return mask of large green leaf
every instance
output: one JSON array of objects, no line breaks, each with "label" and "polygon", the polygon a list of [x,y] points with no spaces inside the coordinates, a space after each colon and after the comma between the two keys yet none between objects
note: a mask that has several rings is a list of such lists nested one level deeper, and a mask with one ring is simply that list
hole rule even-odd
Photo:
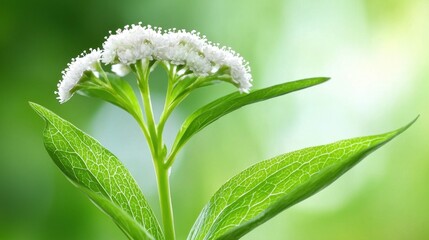
[{"label": "large green leaf", "polygon": [[289,153],[256,164],[235,176],[222,186],[215,194],[201,212],[188,237],[189,240],[232,239],[238,239],[256,227],[270,219],[285,209],[314,194],[334,181],[366,156],[404,131],[413,123],[395,131],[379,135],[356,138],[320,146],[312,147]]},{"label": "large green leaf", "polygon": [[84,191],[98,207],[108,214],[130,239],[165,239],[159,225],[151,209],[144,197],[138,185],[129,172],[117,158],[97,141],[74,126],[45,108],[35,103],[29,103],[32,107],[46,122],[46,127],[44,131],[44,143],[48,152],[56,164],[72,183]]},{"label": "large green leaf", "polygon": [[254,91],[248,94],[241,94],[237,92],[224,96],[202,107],[188,117],[183,124],[175,140],[173,147],[173,151],[177,151],[195,134],[210,124],[223,116],[244,106],[254,103],[266,100],[316,85],[326,81],[330,78],[318,77],[320,78],[312,78],[289,82]]}]

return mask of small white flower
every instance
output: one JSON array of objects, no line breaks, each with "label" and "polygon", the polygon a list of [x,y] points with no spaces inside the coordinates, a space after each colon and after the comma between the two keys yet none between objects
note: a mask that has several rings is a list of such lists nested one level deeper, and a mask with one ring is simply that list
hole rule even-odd
[{"label": "small white flower", "polygon": [[198,52],[192,51],[187,54],[186,63],[188,67],[191,71],[193,71],[196,76],[207,76],[212,73],[211,72],[213,67],[209,60],[203,56]]},{"label": "small white flower", "polygon": [[101,51],[98,49],[94,50],[90,48],[90,52],[88,54],[85,52],[80,55],[76,58],[72,59],[72,62],[68,64],[68,66],[62,73],[62,78],[58,84],[58,89],[55,93],[59,96],[57,98],[61,104],[70,99],[73,94],[71,91],[78,83],[82,77],[84,72],[88,70],[92,70],[96,76],[98,73],[95,68],[96,63],[100,60],[101,55]]},{"label": "small white flower", "polygon": [[188,46],[183,43],[180,38],[179,33],[171,31],[164,33],[158,42],[154,43],[155,49],[153,54],[155,59],[163,61],[168,61],[176,65],[185,65],[186,61],[186,57],[189,51]]},{"label": "small white flower", "polygon": [[211,45],[205,48],[204,54],[209,61],[214,65],[216,70],[222,67],[226,67],[229,68],[232,81],[239,85],[240,92],[248,93],[252,85],[252,77],[250,73],[251,72],[250,68],[245,60],[238,54],[229,48],[220,48],[216,45]]},{"label": "small white flower", "polygon": [[225,59],[225,66],[228,66],[230,69],[230,73],[233,81],[237,83],[239,87],[240,92],[243,92],[248,93],[252,84],[251,85],[252,77],[250,73],[250,68],[248,65],[241,56],[239,56],[234,54]]},{"label": "small white flower", "polygon": [[126,64],[118,63],[120,64],[116,64],[112,65],[111,70],[116,74],[121,77],[126,76],[130,71],[131,70],[129,66],[125,65]]}]

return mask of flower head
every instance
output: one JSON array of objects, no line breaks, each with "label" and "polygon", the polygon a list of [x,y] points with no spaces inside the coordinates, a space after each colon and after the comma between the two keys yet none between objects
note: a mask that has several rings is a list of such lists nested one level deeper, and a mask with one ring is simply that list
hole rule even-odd
[{"label": "flower head", "polygon": [[99,60],[101,56],[101,50],[97,49],[90,49],[89,53],[84,52],[76,58],[72,59],[72,62],[68,64],[68,66],[62,73],[62,78],[58,84],[58,89],[55,93],[58,95],[57,99],[59,99],[60,103],[63,103],[70,99],[71,96],[73,95],[72,90],[79,82],[83,76],[84,72],[90,70],[97,74],[95,67],[95,65]]},{"label": "flower head", "polygon": [[225,68],[229,69],[229,73],[233,82],[237,84],[241,92],[248,93],[252,85],[252,81],[251,70],[249,65],[240,55],[229,48],[224,47],[220,48],[218,45],[211,44],[205,48],[204,54],[209,61],[211,62],[215,69]]},{"label": "flower head", "polygon": [[127,73],[120,69],[126,70],[126,65],[134,64],[139,60],[156,60],[168,62],[173,65],[182,66],[191,71],[198,77],[205,77],[217,74],[219,69],[228,69],[222,73],[228,75],[233,83],[236,84],[241,92],[248,92],[251,86],[252,78],[248,64],[241,56],[233,51],[229,48],[222,47],[207,41],[206,37],[195,31],[188,32],[184,30],[171,29],[163,32],[160,28],[154,28],[150,26],[141,26],[141,22],[138,25],[125,26],[125,29],[119,29],[113,34],[111,33],[103,44],[102,61],[107,64],[121,64],[114,67],[114,71],[122,75]]},{"label": "flower head", "polygon": [[73,90],[82,78],[85,71],[91,70],[97,76],[96,64],[100,61],[111,66],[111,71],[121,77],[127,75],[132,68],[130,65],[137,63],[137,61],[147,62],[152,61],[160,61],[173,66],[180,66],[180,70],[176,72],[180,77],[186,74],[182,79],[189,76],[199,78],[202,82],[207,81],[222,80],[230,82],[237,86],[241,92],[248,93],[251,86],[252,78],[249,65],[240,55],[229,48],[221,47],[217,44],[207,41],[206,37],[195,31],[188,32],[185,30],[180,30],[172,29],[164,31],[160,28],[148,26],[142,26],[140,22],[138,25],[125,26],[123,29],[119,29],[108,36],[103,44],[103,50],[92,50],[88,53],[84,52],[72,61],[62,73],[62,80],[58,83],[57,98],[62,103],[66,102],[73,94]]},{"label": "flower head", "polygon": [[160,30],[155,29],[150,26],[132,25],[130,28],[127,24],[124,29],[118,29],[115,33],[110,35],[103,44],[103,48],[102,61],[107,64],[110,64],[119,62],[125,64],[131,64],[136,63],[137,60],[146,59],[153,60],[154,45],[160,41],[161,35]]}]

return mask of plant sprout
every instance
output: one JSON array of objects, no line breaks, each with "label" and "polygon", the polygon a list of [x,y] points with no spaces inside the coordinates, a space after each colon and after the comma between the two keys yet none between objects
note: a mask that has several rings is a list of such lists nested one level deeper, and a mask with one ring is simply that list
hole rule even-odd
[{"label": "plant sprout", "polygon": [[[165,30],[156,27],[144,26],[140,23],[120,29],[106,37],[101,49],[91,49],[75,58],[64,71],[56,92],[59,103],[66,103],[75,93],[101,99],[122,108],[134,118],[141,129],[150,150],[157,181],[162,228],[132,175],[115,156],[94,139],[71,124],[40,105],[30,103],[33,108],[47,123],[44,133],[45,147],[55,163],[70,181],[87,194],[90,199],[116,223],[129,239],[176,240],[169,176],[178,153],[192,136],[223,116],[244,106],[279,96],[319,84],[329,80],[322,77],[299,80],[252,91],[252,78],[249,64],[237,53],[230,49],[211,42],[199,33],[173,29]],[[292,205],[310,196],[327,186],[369,154],[408,128],[414,121],[405,127],[383,134],[345,140],[326,145],[312,147],[285,154],[257,163],[232,178],[217,191],[200,213],[188,236],[188,240],[237,239]],[[171,147],[165,144],[163,138],[165,124],[175,108],[195,90],[219,83],[233,84],[239,90],[222,97],[202,107],[186,118]],[[165,104],[161,116],[154,116],[151,100],[150,89],[151,74],[157,67],[167,72]],[[136,80],[134,86],[122,77],[132,73]]]}]

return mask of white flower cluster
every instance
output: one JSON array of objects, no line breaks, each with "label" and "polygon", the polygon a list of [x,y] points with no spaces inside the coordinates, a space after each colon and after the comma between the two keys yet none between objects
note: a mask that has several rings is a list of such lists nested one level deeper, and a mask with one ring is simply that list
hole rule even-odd
[{"label": "white flower cluster", "polygon": [[[110,35],[103,44],[103,48],[102,61],[107,64],[118,63],[125,65],[133,64],[138,60],[142,59],[167,61],[176,65],[183,65],[190,69],[196,76],[207,76],[213,74],[219,69],[223,67],[230,69],[230,73],[232,80],[239,85],[240,92],[248,92],[251,86],[252,78],[248,64],[241,56],[230,49],[225,47],[221,48],[217,45],[208,42],[206,38],[195,31],[189,32],[173,29],[164,32],[160,29],[149,26],[141,26],[140,24],[130,26],[117,30],[115,34]],[[124,67],[116,73],[123,75]],[[118,65],[115,69],[119,69]]]},{"label": "white flower cluster", "polygon": [[181,30],[172,29],[167,31],[163,31],[159,28],[153,28],[150,26],[142,26],[140,22],[138,25],[126,26],[107,37],[103,45],[103,50],[93,50],[89,54],[80,56],[72,61],[63,73],[63,78],[58,87],[58,92],[60,102],[66,102],[71,96],[70,90],[76,85],[82,76],[83,72],[87,70],[93,70],[94,63],[101,60],[104,64],[112,64],[112,71],[121,76],[126,75],[129,71],[129,65],[135,63],[139,60],[154,60],[165,61],[175,65],[181,65],[193,72],[197,76],[205,77],[215,74],[221,69],[227,69],[232,81],[236,83],[240,91],[248,93],[251,86],[252,78],[249,65],[240,55],[228,48],[222,47],[207,41],[205,37],[194,31],[188,32]]},{"label": "white flower cluster", "polygon": [[76,85],[82,77],[84,72],[90,70],[97,74],[95,67],[95,65],[101,57],[102,51],[98,49],[90,49],[90,52],[88,53],[85,51],[80,55],[77,58],[73,58],[71,63],[68,64],[66,69],[62,73],[62,80],[57,84],[58,90],[54,93],[59,94],[57,98],[61,104],[70,99],[72,95],[71,91]]}]

